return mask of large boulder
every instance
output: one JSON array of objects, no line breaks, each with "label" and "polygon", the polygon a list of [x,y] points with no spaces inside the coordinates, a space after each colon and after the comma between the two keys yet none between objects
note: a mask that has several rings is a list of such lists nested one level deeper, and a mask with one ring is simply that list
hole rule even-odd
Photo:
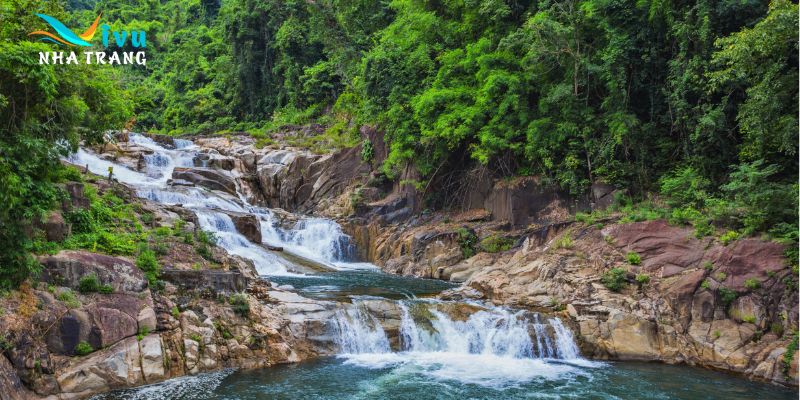
[{"label": "large boulder", "polygon": [[227,212],[227,213],[231,218],[238,232],[254,243],[262,243],[262,238],[260,220],[255,215],[243,213]]},{"label": "large boulder", "polygon": [[125,259],[82,251],[76,251],[66,250],[56,254],[40,257],[39,261],[44,267],[41,277],[43,281],[54,284],[76,288],[81,278],[94,273],[102,284],[107,284],[113,286],[115,292],[141,292],[147,288],[148,283],[142,272],[134,265]]},{"label": "large boulder", "polygon": [[142,372],[141,355],[139,344],[136,338],[131,337],[115,344],[109,348],[103,349],[82,358],[76,363],[56,373],[58,383],[63,393],[76,396],[86,396],[96,393],[144,384],[145,380]]},{"label": "large boulder", "polygon": [[197,167],[188,168],[186,167],[176,167],[173,172],[172,177],[173,180],[181,180],[190,182],[198,186],[201,186],[213,190],[217,190],[226,192],[232,195],[236,195],[237,189],[236,183],[233,177],[220,170],[211,168]]},{"label": "large boulder", "polygon": [[47,333],[46,338],[48,348],[54,353],[71,355],[75,354],[75,346],[81,342],[87,342],[94,348],[106,347],[126,338],[133,336],[145,327],[149,330],[154,330],[156,326],[155,315],[147,300],[140,299],[138,295],[120,293],[98,296],[95,301],[79,309],[73,309],[63,314]]}]

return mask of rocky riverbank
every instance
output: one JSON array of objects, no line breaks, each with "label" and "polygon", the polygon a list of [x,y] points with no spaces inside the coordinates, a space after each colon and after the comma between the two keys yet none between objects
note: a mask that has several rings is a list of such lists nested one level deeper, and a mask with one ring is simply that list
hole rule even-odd
[{"label": "rocky riverbank", "polygon": [[[364,160],[358,147],[323,155],[276,145],[258,149],[248,136],[195,138],[198,150],[187,166],[175,167],[166,183],[170,188],[205,188],[262,206],[275,207],[273,224],[287,229],[299,221],[296,212],[334,218],[351,237],[359,256],[389,273],[461,282],[462,287],[441,294],[443,299],[476,300],[558,316],[573,330],[584,355],[597,359],[650,360],[706,366],[786,385],[797,384],[797,357],[786,356],[798,323],[797,278],[784,257],[782,245],[753,238],[723,243],[716,237],[695,238],[691,229],[656,221],[622,223],[618,214],[608,213],[600,220],[575,222],[574,211],[609,206],[614,188],[596,184],[590,199],[575,199],[530,177],[501,182],[482,177],[452,211],[421,211],[419,195],[400,179],[390,183],[373,167],[386,155],[374,131],[363,131],[375,144],[373,160]],[[229,253],[220,246],[198,242],[203,235],[196,213],[179,204],[165,205],[138,197],[151,195],[93,175],[84,181],[65,182],[68,200],[30,233],[60,243],[72,235],[75,212],[93,207],[85,191],[113,194],[133,209],[131,235],[144,234],[161,267],[158,281],[151,278],[133,256],[111,256],[85,250],[42,250],[39,260],[43,267],[39,278],[0,299],[3,356],[0,360],[0,398],[82,398],[99,393],[227,367],[254,368],[298,361],[335,351],[331,324],[341,303],[306,298],[287,287],[277,287],[260,278],[252,261]],[[122,134],[95,151],[100,158],[142,173],[161,156]],[[358,305],[378,319],[393,349],[397,349],[403,310],[396,302],[371,299]],[[251,212],[221,210],[246,240],[265,249],[262,220]],[[478,310],[471,304],[435,306],[457,321]],[[178,139],[151,135],[152,139],[173,149],[185,145]],[[288,252],[285,256],[312,269],[327,267]],[[83,287],[88,276],[96,281],[94,289]]]},{"label": "rocky riverbank", "polygon": [[304,298],[292,292],[276,288],[257,276],[253,263],[212,244],[203,251],[192,241],[199,229],[193,214],[180,208],[137,199],[132,191],[125,186],[87,175],[87,182],[69,182],[65,184],[70,198],[40,226],[31,229],[52,240],[63,240],[70,235],[71,226],[62,215],[94,207],[83,193],[88,186],[100,196],[110,192],[120,197],[135,210],[135,218],[139,231],[151,233],[151,240],[160,250],[157,259],[161,267],[158,281],[151,282],[133,257],[104,255],[84,250],[61,250],[39,256],[42,270],[37,279],[6,295],[0,301],[3,357],[0,357],[0,399],[53,398],[64,399],[81,398],[111,390],[153,383],[180,376],[225,368],[254,368],[298,361],[330,352],[332,344],[325,325],[337,304]]},{"label": "rocky riverbank", "polygon": [[[281,208],[299,205],[305,210],[338,219],[353,238],[362,257],[392,273],[465,282],[463,287],[445,295],[451,298],[481,299],[508,306],[546,310],[570,317],[585,354],[600,359],[651,360],[704,366],[743,374],[747,377],[791,385],[797,385],[797,357],[785,356],[798,326],[797,278],[784,257],[784,246],[760,239],[744,239],[723,244],[717,237],[695,238],[693,230],[659,221],[619,223],[619,215],[610,214],[602,221],[574,223],[574,211],[608,207],[613,197],[613,187],[595,185],[589,199],[575,199],[541,185],[535,178],[521,178],[512,182],[481,179],[471,194],[460,201],[462,212],[415,213],[418,200],[399,184],[380,184],[379,175],[350,148],[326,157],[291,149],[254,149],[247,140],[214,138],[197,142],[212,148],[225,157],[249,162],[232,162],[244,182],[253,182],[253,198]],[[616,269],[620,288],[613,292],[602,280]],[[637,259],[631,262],[627,257],[632,252]],[[378,162],[382,150],[377,146]]]}]

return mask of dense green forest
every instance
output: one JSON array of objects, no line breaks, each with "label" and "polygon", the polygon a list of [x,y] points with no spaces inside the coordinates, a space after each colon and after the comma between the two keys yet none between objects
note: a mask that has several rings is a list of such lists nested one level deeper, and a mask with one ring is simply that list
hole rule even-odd
[{"label": "dense green forest", "polygon": [[[312,0],[5,0],[0,10],[0,247],[13,250],[0,256],[1,264],[27,267],[3,270],[1,280],[15,280],[33,267],[20,231],[25,222],[40,215],[57,197],[57,157],[83,140],[99,141],[104,130],[131,126],[143,131],[182,134],[245,131],[268,142],[270,132],[286,124],[320,123],[327,129],[318,141],[333,145],[360,144],[359,126],[372,125],[383,131],[391,150],[381,169],[391,179],[407,164],[414,165],[426,181],[443,168],[485,167],[498,177],[536,174],[579,196],[595,181],[625,188],[640,200],[660,191],[669,207],[663,216],[704,229],[713,223],[744,235],[763,233],[792,242],[797,239],[798,169],[798,5],[786,0],[705,0],[685,2],[650,0]],[[27,33],[43,26],[34,11],[56,16],[72,27],[87,27],[100,11],[109,25],[147,31],[147,66],[40,66],[36,53],[53,47],[27,39]]]}]

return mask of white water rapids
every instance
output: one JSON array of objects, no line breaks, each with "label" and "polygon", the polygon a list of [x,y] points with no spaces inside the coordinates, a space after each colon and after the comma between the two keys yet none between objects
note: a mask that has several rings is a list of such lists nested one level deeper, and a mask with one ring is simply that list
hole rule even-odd
[{"label": "white water rapids", "polygon": [[364,264],[347,262],[352,255],[349,239],[335,222],[320,218],[306,218],[299,220],[293,229],[286,230],[279,227],[277,220],[270,210],[252,205],[243,200],[243,196],[235,197],[222,192],[195,187],[172,186],[167,183],[176,167],[192,167],[200,149],[189,140],[175,139],[176,149],[169,149],[143,135],[129,134],[129,141],[152,152],[144,156],[145,167],[143,171],[135,171],[123,165],[103,159],[89,150],[81,149],[67,160],[74,164],[87,167],[90,171],[101,176],[108,176],[109,167],[113,168],[113,177],[119,181],[134,187],[140,197],[163,204],[171,205],[180,204],[196,213],[201,229],[214,233],[218,240],[218,244],[232,254],[238,255],[254,261],[258,272],[263,275],[294,275],[292,263],[249,241],[236,230],[230,217],[222,211],[251,213],[260,219],[264,244],[282,247],[294,253],[334,268],[345,269],[363,268]]},{"label": "white water rapids", "polygon": [[[393,351],[381,317],[372,313],[355,298],[352,305],[340,308],[331,322],[335,340],[346,363],[371,369],[394,368],[399,372],[422,373],[434,379],[450,380],[487,386],[507,386],[542,378],[557,378],[566,374],[581,375],[582,368],[600,365],[581,358],[571,333],[557,317],[546,318],[538,314],[481,305],[480,310],[457,319],[436,306],[445,302],[413,300],[400,301],[396,303],[401,315],[397,336],[400,351]],[[111,166],[114,178],[135,188],[139,196],[163,204],[172,205],[179,204],[195,213],[200,228],[214,233],[220,246],[229,252],[252,260],[261,275],[295,275],[292,262],[268,250],[260,244],[251,242],[238,232],[232,219],[226,212],[249,213],[257,216],[260,221],[263,243],[281,247],[295,254],[341,270],[375,268],[372,264],[352,262],[353,248],[348,237],[335,222],[321,218],[302,218],[290,229],[283,229],[274,211],[249,204],[242,197],[197,187],[175,186],[168,184],[176,167],[192,167],[201,149],[188,140],[175,140],[175,148],[167,148],[144,135],[130,134],[130,141],[153,152],[144,156],[144,171],[136,171],[117,163],[103,159],[89,150],[81,149],[67,160],[74,164],[87,167],[93,173],[106,177]]]}]

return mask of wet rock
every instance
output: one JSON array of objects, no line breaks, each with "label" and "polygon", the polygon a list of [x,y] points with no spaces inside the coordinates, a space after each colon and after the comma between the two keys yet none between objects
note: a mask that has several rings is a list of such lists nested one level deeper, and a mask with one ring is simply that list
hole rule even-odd
[{"label": "wet rock", "polygon": [[260,244],[262,240],[260,221],[255,215],[242,213],[226,212],[231,218],[238,232],[254,243]]},{"label": "wet rock", "polygon": [[110,284],[115,291],[128,292],[140,292],[147,288],[148,283],[141,271],[129,261],[120,258],[81,251],[66,250],[53,255],[40,257],[39,261],[44,265],[41,278],[44,282],[76,288],[81,278],[90,274],[95,274],[101,284]]},{"label": "wet rock", "polygon": [[198,167],[191,168],[177,167],[173,170],[172,180],[182,180],[190,182],[198,186],[201,186],[213,190],[217,190],[226,192],[232,195],[236,195],[236,183],[233,177],[217,169]]}]

